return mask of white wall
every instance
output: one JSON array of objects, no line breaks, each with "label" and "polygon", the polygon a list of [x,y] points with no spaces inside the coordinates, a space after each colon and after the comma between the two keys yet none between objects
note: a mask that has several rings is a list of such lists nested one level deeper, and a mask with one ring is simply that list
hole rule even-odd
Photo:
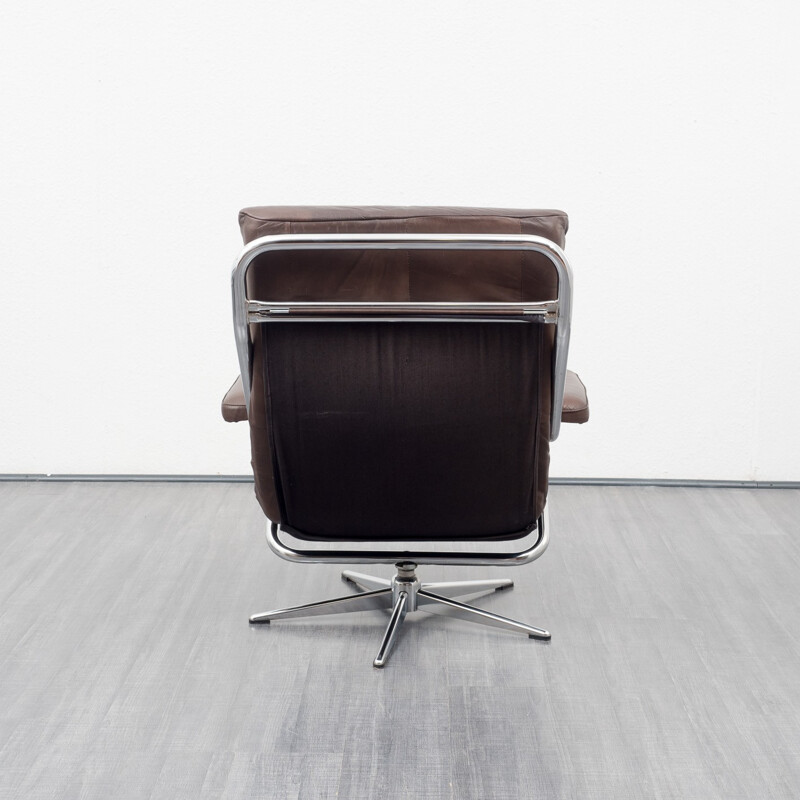
[{"label": "white wall", "polygon": [[235,214],[241,206],[259,204],[450,204],[564,208],[572,218],[567,250],[576,274],[572,363],[589,385],[593,419],[586,427],[567,426],[552,454],[554,475],[800,480],[798,269],[800,94],[799,6],[792,2],[489,2],[442,1],[298,3],[33,2],[6,6],[0,42],[3,83],[0,331],[2,396],[0,473],[248,473],[247,430],[221,422],[218,401],[237,372],[229,305],[229,269],[240,245]]}]

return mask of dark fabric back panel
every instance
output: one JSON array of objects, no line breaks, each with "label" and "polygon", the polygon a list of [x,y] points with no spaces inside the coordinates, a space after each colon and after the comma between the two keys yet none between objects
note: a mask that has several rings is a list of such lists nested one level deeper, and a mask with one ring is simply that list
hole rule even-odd
[{"label": "dark fabric back panel", "polygon": [[544,326],[533,323],[459,322],[282,322],[262,325],[262,380],[269,415],[279,519],[308,538],[418,539],[511,538],[524,534],[534,523],[545,500],[538,466],[544,462],[546,483],[547,437],[538,436],[543,402],[549,409],[549,381],[541,382],[542,360],[549,358]]}]

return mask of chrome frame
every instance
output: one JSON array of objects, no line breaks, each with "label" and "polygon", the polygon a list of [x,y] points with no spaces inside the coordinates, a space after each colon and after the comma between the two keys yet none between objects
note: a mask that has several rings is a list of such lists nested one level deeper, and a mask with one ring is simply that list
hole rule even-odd
[{"label": "chrome frame", "polygon": [[[571,322],[572,272],[561,248],[545,238],[527,235],[375,234],[305,234],[268,236],[253,241],[242,251],[233,268],[232,283],[234,328],[246,407],[249,415],[253,352],[248,325],[280,321],[376,321],[399,322],[413,320],[446,322],[492,320],[513,323],[556,324],[552,388],[551,442],[559,436]],[[558,277],[558,299],[529,303],[384,302],[380,303],[250,301],[246,294],[247,270],[255,258],[266,252],[280,250],[324,250],[329,249],[394,249],[531,250],[545,255],[555,267]],[[407,613],[421,610],[526,634],[531,638],[550,640],[547,631],[453,600],[456,596],[509,588],[514,585],[509,579],[421,584],[415,573],[418,564],[514,566],[529,563],[542,555],[549,542],[549,524],[546,507],[536,523],[534,544],[517,552],[431,552],[406,549],[376,551],[309,549],[290,546],[280,539],[280,533],[290,531],[273,522],[267,526],[267,544],[282,559],[315,563],[395,563],[397,572],[391,581],[350,571],[342,572],[344,580],[368,590],[354,595],[252,615],[251,624],[268,624],[274,620],[342,613],[379,608],[392,611],[374,666],[384,667],[396,642]]]},{"label": "chrome frame", "polygon": [[[560,429],[571,321],[572,293],[572,272],[564,252],[552,241],[539,236],[502,234],[288,234],[261,237],[248,244],[235,262],[232,275],[233,316],[235,337],[246,406],[249,414],[250,397],[252,345],[247,324],[284,320],[341,320],[346,313],[348,320],[381,318],[392,321],[419,319],[442,321],[464,319],[465,315],[491,316],[511,322],[555,322],[556,330],[552,388],[551,441],[557,440]],[[246,295],[247,270],[255,258],[269,251],[288,250],[339,250],[344,249],[531,250],[547,257],[555,267],[558,277],[558,299],[533,303],[369,303],[249,301]],[[328,317],[321,315],[326,311],[340,316]],[[393,314],[385,318],[380,314]]]},{"label": "chrome frame", "polygon": [[539,558],[549,545],[549,517],[546,505],[535,527],[536,539],[531,546],[516,552],[446,552],[403,549],[397,550],[368,551],[318,548],[314,549],[302,549],[290,546],[280,540],[279,533],[286,530],[278,523],[270,522],[267,526],[266,536],[268,545],[274,553],[285,560],[294,562],[352,564],[409,562],[420,564],[495,566],[516,566],[529,563]]}]

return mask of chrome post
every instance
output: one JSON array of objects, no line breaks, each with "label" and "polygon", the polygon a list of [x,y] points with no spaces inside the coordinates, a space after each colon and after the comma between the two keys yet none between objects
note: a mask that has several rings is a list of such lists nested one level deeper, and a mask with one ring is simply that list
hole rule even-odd
[{"label": "chrome post", "polygon": [[401,562],[396,565],[397,573],[391,583],[393,602],[396,604],[399,600],[401,594],[405,594],[407,598],[405,602],[405,607],[406,611],[415,611],[417,608],[417,595],[420,588],[420,583],[416,575],[416,564],[409,562]]}]

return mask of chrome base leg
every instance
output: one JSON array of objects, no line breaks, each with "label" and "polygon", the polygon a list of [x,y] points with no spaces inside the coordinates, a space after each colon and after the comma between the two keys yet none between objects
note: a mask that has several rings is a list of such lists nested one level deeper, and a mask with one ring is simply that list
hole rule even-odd
[{"label": "chrome base leg", "polygon": [[374,590],[391,587],[391,580],[380,578],[349,570],[342,571],[342,579],[345,581],[367,590]]},{"label": "chrome base leg", "polygon": [[509,579],[497,579],[495,580],[480,580],[453,582],[423,583],[420,589],[445,597],[457,597],[457,596],[490,591],[497,591],[514,587],[513,581]]},{"label": "chrome base leg", "polygon": [[253,615],[249,620],[251,624],[267,624],[274,620],[353,612],[378,608],[386,608],[391,606],[392,596],[392,588],[383,588],[376,591],[367,592],[299,606],[276,610]]},{"label": "chrome base leg", "polygon": [[548,640],[552,637],[549,632],[469,605],[420,589],[417,595],[417,607],[421,610],[431,613],[436,613],[498,628],[527,634],[531,638]]},{"label": "chrome base leg", "polygon": [[407,610],[408,598],[408,593],[404,591],[399,591],[391,616],[378,653],[373,663],[373,667],[382,668],[386,663],[397,638],[398,633],[405,619]]}]

